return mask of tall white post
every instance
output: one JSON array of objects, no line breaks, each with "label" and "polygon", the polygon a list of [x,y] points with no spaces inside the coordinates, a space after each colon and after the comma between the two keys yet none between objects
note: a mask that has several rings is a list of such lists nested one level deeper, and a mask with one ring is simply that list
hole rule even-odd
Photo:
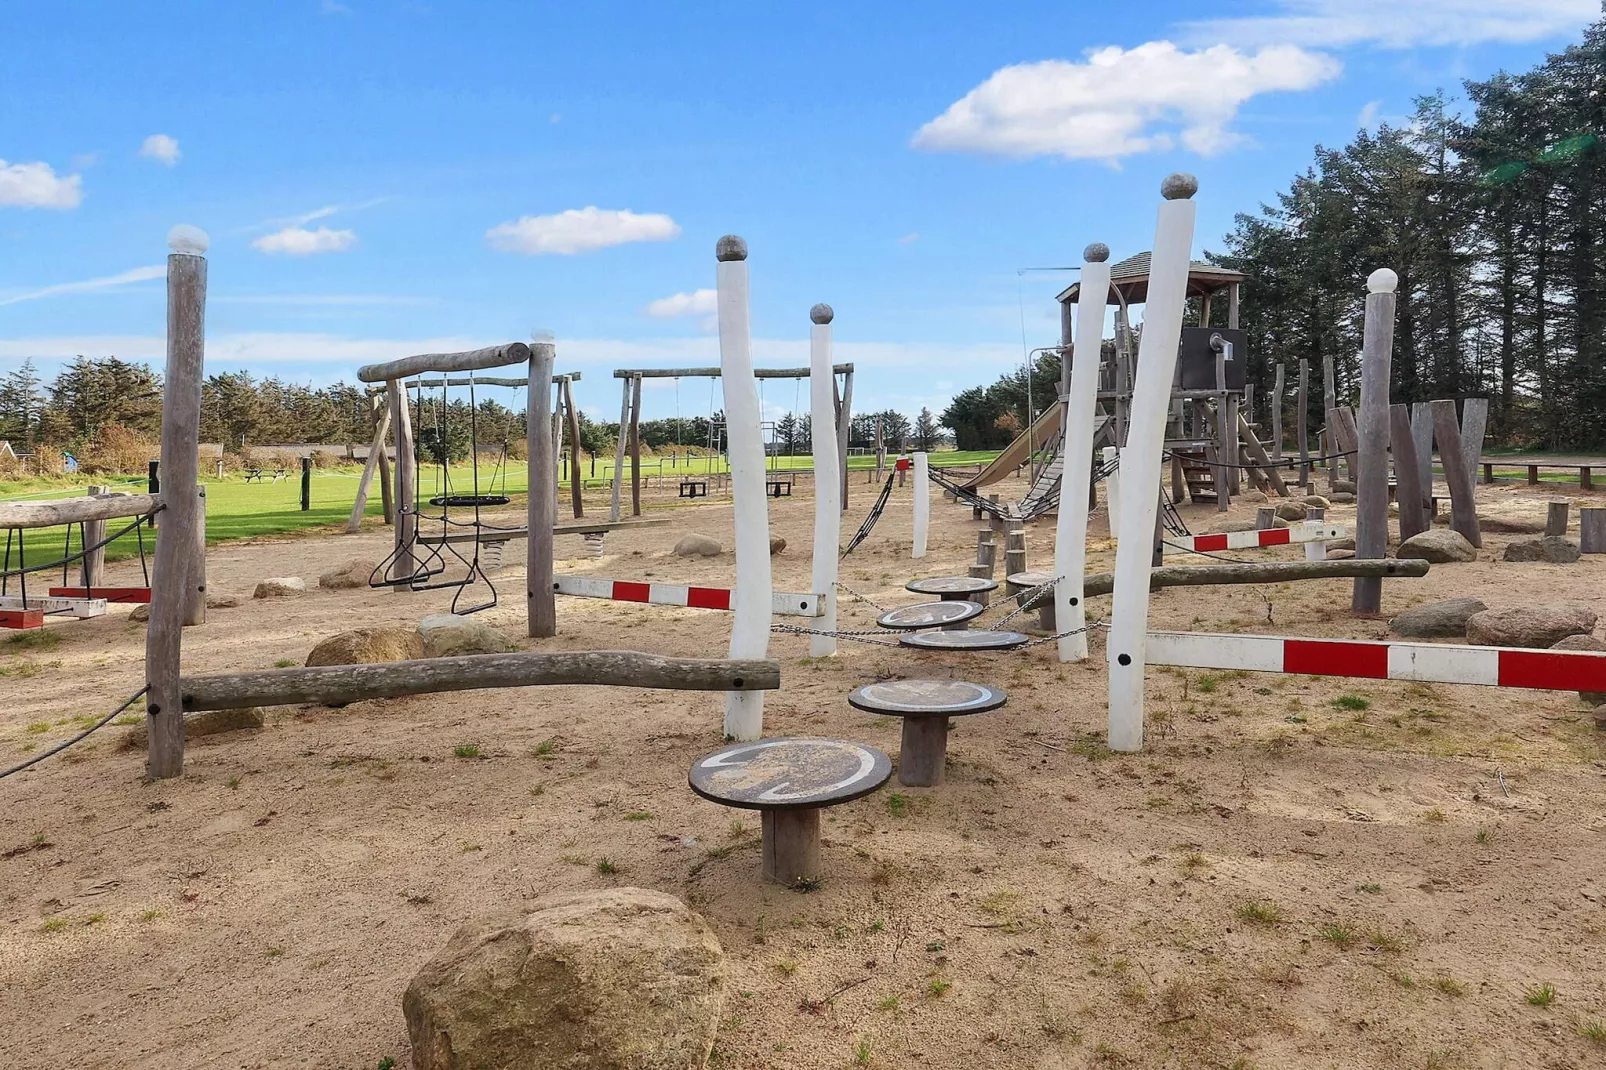
[{"label": "tall white post", "polygon": [[1110,536],[1117,537],[1120,529],[1121,475],[1118,467],[1112,467],[1119,459],[1119,451],[1117,447],[1110,446],[1102,448],[1102,464],[1109,472],[1105,479],[1105,490],[1107,506],[1107,518]]},{"label": "tall white post", "polygon": [[[735,516],[736,585],[732,600],[733,620],[728,655],[733,658],[762,658],[766,656],[773,603],[763,448],[758,398],[751,357],[747,245],[739,236],[727,235],[717,242],[717,308],[723,394],[727,431],[727,448]],[[747,742],[761,738],[763,730],[763,691],[727,692],[724,732],[728,738]]]},{"label": "tall white post", "polygon": [[[1054,573],[1060,580],[1054,589],[1056,626],[1062,631],[1085,627],[1084,583],[1087,527],[1091,486],[1092,451],[1101,349],[1110,275],[1108,246],[1097,242],[1084,249],[1074,345],[1071,362],[1059,510],[1057,520]],[[1058,651],[1060,661],[1078,661],[1088,658],[1088,642],[1085,632],[1059,638]]]},{"label": "tall white post", "polygon": [[913,524],[912,557],[916,559],[923,558],[927,551],[930,512],[928,456],[925,452],[915,452],[913,456],[912,473],[914,482],[913,493]]},{"label": "tall white post", "polygon": [[[837,590],[839,552],[841,473],[838,461],[835,409],[833,394],[832,308],[822,302],[812,307],[810,371],[811,429],[815,487],[815,514],[811,590],[822,598],[823,613],[817,620],[815,631],[835,632],[837,620]],[[810,635],[810,657],[833,656],[838,648],[835,635]]]},{"label": "tall white post", "polygon": [[1144,725],[1144,676],[1151,561],[1153,556],[1164,440],[1172,384],[1177,363],[1196,210],[1192,197],[1197,190],[1197,179],[1187,174],[1173,174],[1164,181],[1151,262],[1148,296],[1129,417],[1128,441],[1121,455],[1123,478],[1111,627],[1108,644],[1109,688],[1108,744],[1115,751],[1136,751],[1142,748]]}]

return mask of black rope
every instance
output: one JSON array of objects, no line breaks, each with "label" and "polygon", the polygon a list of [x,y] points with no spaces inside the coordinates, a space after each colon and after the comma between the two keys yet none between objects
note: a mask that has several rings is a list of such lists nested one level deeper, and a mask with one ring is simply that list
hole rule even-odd
[{"label": "black rope", "polygon": [[[150,690],[148,684],[134,694],[120,706],[78,735],[55,746],[50,749],[19,764],[0,772],[0,780],[22,771],[58,753],[79,742],[123,713]],[[146,518],[140,517],[141,523]]]},{"label": "black rope", "polygon": [[889,499],[896,476],[896,471],[889,475],[869,513],[861,527],[841,552],[840,557],[845,557],[855,549],[870,533],[879,519]]},{"label": "black rope", "polygon": [[[144,585],[149,587],[149,575],[146,566],[143,538],[143,526],[146,520],[166,507],[159,506],[151,512],[135,518],[129,525],[89,546],[82,547],[78,553],[69,555],[61,560],[27,567],[22,556],[20,544],[21,529],[8,529],[4,569],[0,571],[0,581],[8,580],[11,576],[22,576],[24,584],[27,573],[54,569],[58,566],[65,566],[82,559],[89,553],[102,548],[131,531],[135,531],[139,541],[140,558],[146,581]],[[19,536],[19,568],[10,569],[10,549],[13,531]],[[5,589],[0,585],[0,594]]]}]

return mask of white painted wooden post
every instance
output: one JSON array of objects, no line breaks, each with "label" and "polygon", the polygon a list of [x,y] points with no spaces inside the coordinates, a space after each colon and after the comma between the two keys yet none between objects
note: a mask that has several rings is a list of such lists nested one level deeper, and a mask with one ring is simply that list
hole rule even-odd
[{"label": "white painted wooden post", "polygon": [[[1093,443],[1101,349],[1110,278],[1109,247],[1097,242],[1085,248],[1077,308],[1076,331],[1071,359],[1059,511],[1057,517],[1054,574],[1061,579],[1054,589],[1056,626],[1061,632],[1085,626],[1084,582]],[[1088,642],[1085,632],[1058,639],[1059,661],[1078,661],[1088,658]]]},{"label": "white painted wooden post", "polygon": [[1118,466],[1119,450],[1112,446],[1106,446],[1101,452],[1103,466],[1109,473],[1105,479],[1105,486],[1107,517],[1110,537],[1116,537],[1120,529],[1120,489],[1121,485],[1120,470]]},{"label": "white painted wooden post", "polygon": [[160,466],[165,514],[156,543],[146,650],[147,774],[154,778],[177,777],[183,772],[185,733],[180,684],[182,631],[189,608],[193,573],[189,560],[196,551],[196,528],[201,499],[198,490],[198,445],[204,360],[208,236],[197,228],[180,225],[169,232],[167,331]]},{"label": "white painted wooden post", "polygon": [[[832,335],[833,309],[822,302],[813,306],[809,314],[812,322],[810,365],[811,436],[815,486],[815,516],[812,569],[812,591],[822,597],[822,615],[813,626],[816,631],[835,632],[837,623],[837,590],[840,526],[840,484],[842,475],[838,462],[835,416]],[[838,652],[835,635],[811,635],[810,657],[830,656]]]},{"label": "white painted wooden post", "polygon": [[1191,174],[1172,174],[1161,184],[1164,203],[1160,206],[1152,255],[1148,296],[1129,417],[1128,440],[1121,456],[1123,483],[1108,657],[1110,681],[1108,743],[1112,750],[1135,751],[1142,748],[1144,728],[1144,673],[1151,562],[1158,514],[1158,494],[1167,412],[1178,356],[1188,270],[1197,206],[1191,199],[1199,184]]},{"label": "white painted wooden post", "polygon": [[[736,585],[732,601],[733,621],[728,655],[733,658],[765,658],[773,603],[764,457],[758,400],[751,355],[747,245],[739,236],[727,235],[717,242],[717,309],[728,457],[735,516]],[[760,739],[763,731],[763,691],[727,693],[724,735],[741,742]]]},{"label": "white painted wooden post", "polygon": [[925,452],[915,452],[913,456],[913,525],[912,557],[916,559],[924,558],[927,550],[930,511],[928,457]]},{"label": "white painted wooden post", "polygon": [[[1396,297],[1399,276],[1389,268],[1379,268],[1368,277],[1364,320],[1360,410],[1358,416],[1357,455],[1355,459],[1357,510],[1355,549],[1356,559],[1380,559],[1386,556],[1388,537],[1388,467],[1387,452],[1390,435],[1389,397]],[[1355,578],[1352,593],[1352,612],[1374,614],[1381,610],[1382,579],[1375,578]]]}]

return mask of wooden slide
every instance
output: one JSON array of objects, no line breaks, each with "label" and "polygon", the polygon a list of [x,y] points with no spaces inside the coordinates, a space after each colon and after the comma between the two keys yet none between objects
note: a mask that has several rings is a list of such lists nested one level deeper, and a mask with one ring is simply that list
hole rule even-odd
[{"label": "wooden slide", "polygon": [[1033,453],[1047,445],[1059,440],[1061,432],[1060,424],[1064,407],[1062,402],[1057,401],[1040,415],[1028,431],[1021,434],[989,464],[963,485],[967,489],[977,489],[1001,481],[1025,463]]}]

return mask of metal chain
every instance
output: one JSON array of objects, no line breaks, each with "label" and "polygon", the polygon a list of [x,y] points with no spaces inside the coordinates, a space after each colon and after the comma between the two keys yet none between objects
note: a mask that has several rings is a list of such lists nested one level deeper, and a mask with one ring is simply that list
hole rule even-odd
[{"label": "metal chain", "polygon": [[1081,627],[1067,630],[1054,635],[1033,640],[1027,643],[1025,647],[1027,649],[1048,643],[1056,642],[1060,639],[1099,628],[1108,628],[1108,621],[1095,621],[1088,623]]},{"label": "metal chain", "polygon": [[[1020,602],[1018,608],[996,622],[991,626],[997,630],[1020,614],[1025,612],[1041,600],[1043,594],[1048,592],[1065,578],[1061,576],[1045,583],[1008,597],[1012,597]],[[1001,600],[1000,605],[1004,604]]]},{"label": "metal chain", "polygon": [[898,641],[867,637],[886,634],[881,631],[827,631],[782,624],[773,624],[770,631],[796,635],[825,636],[873,645],[894,646],[899,645]]},{"label": "metal chain", "polygon": [[848,585],[837,580],[834,585],[856,599],[870,605],[880,613],[885,613],[890,611],[873,600],[848,586]]}]

